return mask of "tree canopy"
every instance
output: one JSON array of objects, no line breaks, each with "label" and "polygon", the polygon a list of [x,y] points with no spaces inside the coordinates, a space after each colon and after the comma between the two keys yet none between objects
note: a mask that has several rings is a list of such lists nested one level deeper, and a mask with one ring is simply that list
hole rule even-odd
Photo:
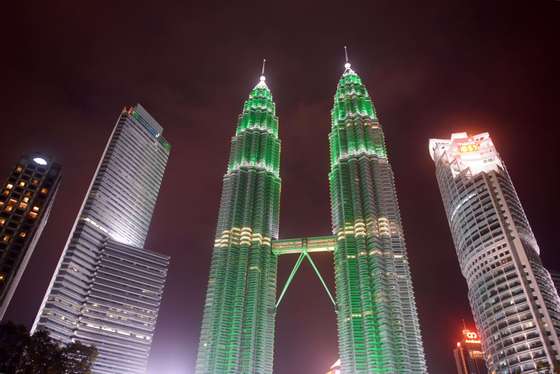
[{"label": "tree canopy", "polygon": [[85,345],[79,342],[75,342],[65,345],[60,344],[49,337],[48,331],[38,330],[31,336],[25,327],[8,322],[0,326],[0,374],[91,374],[91,367],[97,355],[96,347]]}]

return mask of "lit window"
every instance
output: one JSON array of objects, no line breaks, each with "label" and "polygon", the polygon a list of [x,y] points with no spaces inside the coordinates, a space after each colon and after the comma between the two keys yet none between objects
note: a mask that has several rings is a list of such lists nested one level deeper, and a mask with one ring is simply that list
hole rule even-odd
[{"label": "lit window", "polygon": [[34,178],[33,178],[31,182],[35,187],[39,182],[39,180]]},{"label": "lit window", "polygon": [[17,235],[21,238],[25,238],[27,236],[27,232],[23,232],[23,231],[21,232]]},{"label": "lit window", "polygon": [[3,236],[2,239],[4,242],[8,242],[10,239],[10,235],[7,234]]},{"label": "lit window", "polygon": [[15,170],[17,172],[15,173],[19,173],[23,170],[22,166],[20,166],[18,165]]},{"label": "lit window", "polygon": [[13,198],[10,198],[8,202],[8,205],[15,205],[17,202],[17,200]]},{"label": "lit window", "polygon": [[40,208],[37,206],[33,206],[32,210],[35,212],[39,212]]},{"label": "lit window", "polygon": [[13,210],[13,206],[9,205],[5,207],[4,210],[6,212],[11,212]]},{"label": "lit window", "polygon": [[25,187],[26,185],[25,181],[20,181],[18,185],[20,187]]},{"label": "lit window", "polygon": [[9,183],[6,185],[7,190],[8,189],[12,189],[13,188],[13,184]]},{"label": "lit window", "polygon": [[39,191],[41,192],[39,193],[46,194],[48,193],[48,189],[47,188],[43,188]]},{"label": "lit window", "polygon": [[20,202],[19,206],[17,206],[21,209],[26,209],[28,205],[28,204],[24,202]]},{"label": "lit window", "polygon": [[8,196],[10,193],[10,191],[6,189],[6,190],[3,191],[3,196]]},{"label": "lit window", "polygon": [[4,273],[0,273],[0,282],[1,282],[5,281],[6,277],[6,275]]},{"label": "lit window", "polygon": [[33,219],[37,218],[38,214],[34,212],[29,212],[28,215],[29,218]]},{"label": "lit window", "polygon": [[27,196],[26,195],[23,199],[23,202],[28,203],[30,200],[31,199]]},{"label": "lit window", "polygon": [[6,220],[7,219],[1,218],[0,219],[0,226],[3,226],[5,224]]}]

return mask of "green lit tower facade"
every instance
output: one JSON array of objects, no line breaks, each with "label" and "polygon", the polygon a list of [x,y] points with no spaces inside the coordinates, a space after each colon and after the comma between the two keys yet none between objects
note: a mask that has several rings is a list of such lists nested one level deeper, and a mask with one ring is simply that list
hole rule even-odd
[{"label": "green lit tower facade", "polygon": [[378,373],[421,374],[427,372],[397,197],[392,169],[387,157],[384,135],[371,99],[360,78],[347,63],[337,88],[332,111],[332,128],[329,136],[331,170],[329,175],[333,232],[336,239],[334,254],[337,314],[340,356],[342,373]]},{"label": "green lit tower facade", "polygon": [[231,150],[227,171],[224,177],[217,228],[213,252],[196,367],[196,374],[272,373],[277,271],[277,258],[272,251],[272,240],[278,238],[279,209],[281,180],[279,174],[280,152],[280,141],[278,135],[278,121],[271,93],[262,75],[260,81],[251,92],[239,117],[236,133],[231,142]]},{"label": "green lit tower facade", "polygon": [[[330,135],[331,169],[329,176],[331,196],[333,235],[279,240],[278,235],[280,192],[280,144],[275,106],[263,75],[246,100],[232,141],[228,167],[224,179],[196,366],[195,374],[272,374],[273,365],[275,316],[279,306],[303,261],[308,261],[324,287],[337,313],[341,374],[427,374],[426,366],[401,221],[391,166],[388,161],[383,132],[365,86],[348,63],[336,90]],[[332,295],[310,255],[319,252],[334,252],[336,298]],[[291,273],[281,291],[276,295],[278,256],[299,254]]]}]

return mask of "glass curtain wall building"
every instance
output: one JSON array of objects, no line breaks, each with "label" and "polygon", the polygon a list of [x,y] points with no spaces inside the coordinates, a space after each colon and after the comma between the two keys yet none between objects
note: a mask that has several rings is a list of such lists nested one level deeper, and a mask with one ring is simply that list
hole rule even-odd
[{"label": "glass curtain wall building", "polygon": [[153,336],[167,270],[168,257],[143,249],[170,151],[170,145],[161,135],[163,129],[141,105],[125,108],[120,115],[107,144],[45,296],[32,329],[42,328],[47,330],[53,338],[63,343],[79,341],[97,346],[99,354],[93,368],[93,373],[144,373]]},{"label": "glass curtain wall building", "polygon": [[560,302],[549,274],[542,265],[539,248],[507,170],[488,133],[469,136],[465,133],[455,133],[448,139],[430,139],[429,152],[435,163],[437,178],[462,273],[466,280],[469,291],[468,296],[477,327],[481,335],[482,344],[489,371],[495,373],[537,373],[548,372],[558,365],[559,354]]},{"label": "glass curtain wall building", "polygon": [[388,160],[383,131],[368,92],[360,78],[347,63],[337,88],[332,111],[332,128],[329,136],[331,170],[329,175],[333,232],[336,238],[334,254],[339,349],[342,373],[399,373],[419,374],[427,372],[407,253],[392,169]]},{"label": "glass curtain wall building", "polygon": [[254,87],[244,105],[238,120],[236,133],[232,139],[229,163],[224,177],[220,207],[205,304],[195,374],[257,373],[272,374],[277,273],[277,259],[272,250],[271,241],[278,238],[280,191],[280,141],[278,135],[278,121],[271,93],[265,82],[265,77],[261,76],[260,82]]},{"label": "glass curtain wall building", "polygon": [[61,181],[61,166],[53,161],[50,157],[40,154],[31,154],[22,156],[3,186],[0,198],[0,322],[6,311],[46,224]]},{"label": "glass curtain wall building", "polygon": [[[275,106],[264,77],[251,92],[238,121],[237,130],[232,142],[228,168],[224,178],[217,230],[213,252],[196,367],[196,374],[233,374],[248,373],[271,374],[273,365],[274,327],[277,308],[303,260],[308,259],[336,308],[338,321],[341,373],[350,374],[380,373],[421,374],[427,372],[392,171],[388,162],[381,128],[367,91],[356,73],[347,65],[336,92],[331,136],[331,170],[330,177],[334,236],[278,240],[278,222],[281,180],[279,174],[280,144]],[[335,301],[309,254],[334,251],[337,296]],[[277,255],[301,255],[276,302]]]}]

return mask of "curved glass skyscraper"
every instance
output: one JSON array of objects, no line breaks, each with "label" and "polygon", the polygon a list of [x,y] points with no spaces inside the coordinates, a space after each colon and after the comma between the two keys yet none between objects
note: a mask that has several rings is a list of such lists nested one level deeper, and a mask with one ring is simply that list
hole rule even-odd
[{"label": "curved glass skyscraper", "polygon": [[431,139],[429,146],[430,154],[436,165],[436,174],[462,273],[468,283],[469,299],[477,327],[481,335],[488,368],[490,372],[502,374],[523,373],[549,373],[552,368],[558,368],[560,319],[560,301],[549,274],[542,265],[539,255],[539,248],[509,175],[487,132],[469,137],[466,133],[455,133],[448,139]]}]

